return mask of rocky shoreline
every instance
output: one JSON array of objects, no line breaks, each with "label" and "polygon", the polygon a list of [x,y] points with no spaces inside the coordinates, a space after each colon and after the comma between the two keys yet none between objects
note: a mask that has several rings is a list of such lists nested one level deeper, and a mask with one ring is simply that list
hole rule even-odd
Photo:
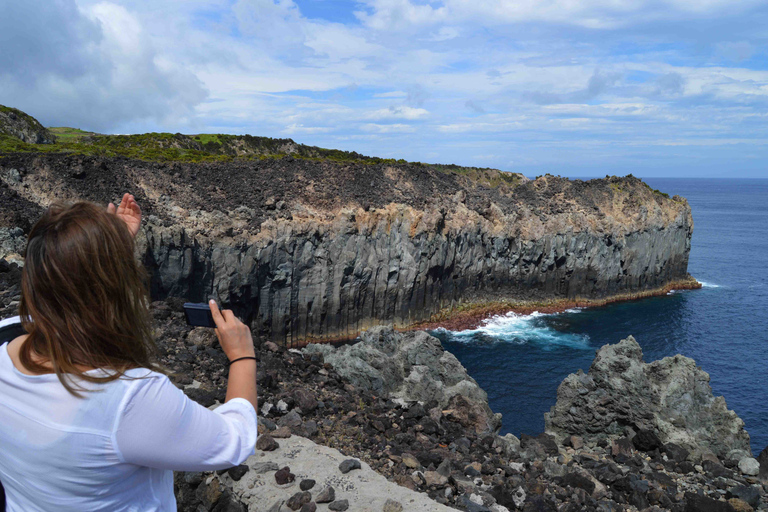
[{"label": "rocky shoreline", "polygon": [[[466,382],[470,391],[450,397],[445,377],[458,371],[424,333],[398,333],[382,327],[368,334],[357,345],[335,348],[313,345],[301,351],[266,343],[259,349],[262,447],[269,451],[289,435],[298,435],[357,459],[395,483],[421,493],[446,506],[472,512],[537,511],[696,511],[767,510],[768,450],[753,460],[743,423],[703,384],[709,379],[685,357],[645,365],[633,339],[602,348],[595,359],[602,370],[589,370],[593,382],[625,382],[639,370],[656,377],[660,364],[680,379],[679,393],[692,395],[691,401],[650,411],[664,421],[695,426],[690,414],[699,414],[699,427],[707,422],[723,426],[713,437],[726,450],[672,436],[653,423],[621,417],[624,405],[643,392],[649,381],[638,381],[636,389],[625,389],[605,402],[605,394],[595,393],[603,407],[613,411],[614,417],[598,435],[588,429],[581,435],[563,435],[559,411],[579,410],[573,417],[581,421],[599,408],[593,402],[575,405],[564,390],[548,421],[550,432],[534,437],[495,434],[496,422],[488,422],[482,395],[473,397],[473,381]],[[252,495],[223,476],[208,483],[235,490],[229,497],[246,505]],[[287,511],[292,492],[287,492],[269,509]],[[432,401],[409,401],[428,389],[436,390]],[[584,376],[573,375],[562,385],[571,390],[570,383],[586,381]],[[256,462],[270,461],[269,452],[257,451]],[[713,403],[719,404],[703,417],[699,412]],[[264,469],[251,460],[247,472]],[[577,386],[576,396],[592,396]],[[304,475],[320,481],[326,474]],[[353,510],[400,510],[362,507]],[[273,468],[261,481],[278,474]],[[328,510],[324,504],[316,503],[318,510]],[[446,361],[445,372],[436,361]]]},{"label": "rocky shoreline", "polygon": [[[372,511],[427,510],[422,506],[409,507],[408,489],[444,506],[472,512],[539,511],[731,511],[768,510],[768,449],[753,460],[743,423],[708,389],[708,377],[689,359],[680,356],[646,364],[632,339],[601,348],[588,374],[569,375],[558,392],[558,402],[547,417],[547,432],[536,436],[498,436],[499,418],[489,409],[484,393],[436,339],[423,332],[398,333],[390,328],[371,329],[357,344],[334,348],[326,345],[291,350],[266,341],[257,344],[260,430],[257,452],[244,466],[214,473],[178,473],[175,478],[180,511],[368,510]],[[183,320],[182,300],[173,298],[152,303],[161,361],[171,373],[172,380],[192,398],[208,408],[225,399],[226,359],[210,329],[188,327]],[[374,471],[404,489],[394,500],[366,502],[366,487],[342,472],[341,464],[318,466],[310,459],[280,467],[275,462],[322,452],[335,450],[337,460],[355,459],[342,468],[361,472],[358,481],[369,481],[366,471]],[[20,271],[15,264],[1,264],[0,269],[0,316],[15,315]],[[269,491],[276,501],[266,508],[257,498]],[[661,385],[678,393],[654,394]],[[323,502],[336,481],[334,500]],[[310,475],[306,468],[326,468]],[[304,480],[320,482],[312,489]]]}]

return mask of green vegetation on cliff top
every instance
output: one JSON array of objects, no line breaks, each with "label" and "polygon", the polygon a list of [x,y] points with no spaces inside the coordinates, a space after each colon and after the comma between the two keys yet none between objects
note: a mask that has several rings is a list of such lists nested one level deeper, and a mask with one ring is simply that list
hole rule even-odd
[{"label": "green vegetation on cliff top", "polygon": [[[513,187],[525,180],[520,174],[505,172],[494,169],[425,163],[365,156],[356,152],[328,149],[296,143],[291,139],[280,139],[247,135],[209,134],[185,135],[178,133],[151,133],[127,135],[107,135],[66,127],[54,127],[47,130],[57,138],[54,144],[29,144],[12,135],[3,134],[0,125],[0,154],[27,153],[61,153],[111,158],[118,157],[159,162],[218,162],[238,159],[253,160],[277,159],[289,156],[300,160],[327,161],[342,163],[412,165],[430,168],[440,172],[463,175],[478,184],[495,188],[502,186]],[[0,105],[0,112],[12,112],[22,117],[32,128],[46,130],[36,119],[19,110]],[[665,193],[651,189],[654,193],[668,197]]]},{"label": "green vegetation on cliff top", "polygon": [[[365,156],[358,153],[298,144],[291,139],[279,139],[246,135],[208,134],[189,135],[165,133],[152,133],[128,135],[107,135],[66,127],[55,127],[48,130],[57,137],[54,144],[28,144],[15,137],[0,133],[0,155],[12,153],[62,153],[102,157],[122,157],[147,161],[174,162],[213,162],[230,161],[235,159],[256,160],[275,159],[290,156],[297,159],[306,160],[366,164],[412,165],[428,167],[441,172],[461,174],[478,183],[495,188],[504,185],[512,186],[524,180],[520,175],[491,169],[434,164]],[[42,129],[44,129],[33,117],[25,115]],[[0,105],[0,109],[10,110],[18,111]]]}]

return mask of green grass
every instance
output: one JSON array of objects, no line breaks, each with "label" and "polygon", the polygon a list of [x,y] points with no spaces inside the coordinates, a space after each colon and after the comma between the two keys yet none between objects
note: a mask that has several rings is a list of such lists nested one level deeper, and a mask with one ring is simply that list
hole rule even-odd
[{"label": "green grass", "polygon": [[26,144],[13,137],[0,135],[0,153],[38,152],[78,154],[105,157],[123,157],[147,161],[212,162],[238,159],[251,160],[280,159],[289,155],[297,159],[309,161],[399,166],[408,165],[431,168],[439,172],[462,175],[482,185],[495,188],[501,186],[515,186],[522,180],[516,175],[497,170],[425,163],[365,156],[358,153],[297,144],[292,139],[277,139],[247,135],[207,134],[188,135],[165,133],[151,133],[128,135],[105,135],[68,127],[56,127],[49,130],[57,137],[57,143],[44,145]]},{"label": "green grass", "polygon": [[63,127],[52,127],[47,129],[56,136],[58,141],[63,142],[74,142],[86,136],[98,135],[97,133],[85,131],[77,128]]}]

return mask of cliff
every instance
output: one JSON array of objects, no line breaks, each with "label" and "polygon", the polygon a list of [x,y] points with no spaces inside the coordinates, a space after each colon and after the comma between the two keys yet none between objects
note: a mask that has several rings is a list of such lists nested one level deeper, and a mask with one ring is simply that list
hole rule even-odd
[{"label": "cliff", "polygon": [[[686,199],[666,196],[633,177],[584,181],[545,176],[534,180],[501,171],[369,159],[353,153],[325,153],[290,143],[257,146],[268,152],[241,156],[206,154],[214,160],[195,162],[161,161],[168,153],[141,153],[150,160],[82,153],[81,145],[58,144],[60,152],[36,151],[30,145],[0,155],[0,258],[19,261],[25,233],[47,205],[58,199],[86,199],[106,204],[130,190],[143,208],[146,220],[139,238],[140,256],[152,273],[152,297],[178,296],[197,302],[216,295],[251,323],[255,333],[285,344],[322,340],[351,339],[367,328],[386,322],[400,328],[448,315],[453,311],[505,301],[602,300],[651,293],[688,280],[687,267],[693,223]],[[96,141],[88,149],[106,154],[106,147],[136,150],[137,136],[113,137]],[[192,136],[152,137],[148,139],[183,146]]]},{"label": "cliff", "polygon": [[0,105],[0,137],[4,136],[18,139],[25,143],[32,144],[51,144],[55,143],[56,138],[33,117],[17,109]]}]

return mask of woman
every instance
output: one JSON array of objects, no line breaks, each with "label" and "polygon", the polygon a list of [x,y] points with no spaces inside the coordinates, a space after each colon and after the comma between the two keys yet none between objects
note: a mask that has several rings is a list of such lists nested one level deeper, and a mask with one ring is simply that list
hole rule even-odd
[{"label": "woman", "polygon": [[250,330],[228,310],[220,311],[214,301],[210,302],[219,341],[231,363],[225,404],[211,411],[190,400],[155,367],[145,272],[134,259],[134,240],[141,222],[141,210],[132,195],[125,194],[117,208],[111,202],[106,211],[91,202],[52,205],[30,231],[22,274],[21,321],[26,333],[0,347],[0,480],[5,488],[8,512],[59,511],[176,511],[172,470],[195,471],[222,469],[239,464],[254,452],[256,437],[256,363]]}]

